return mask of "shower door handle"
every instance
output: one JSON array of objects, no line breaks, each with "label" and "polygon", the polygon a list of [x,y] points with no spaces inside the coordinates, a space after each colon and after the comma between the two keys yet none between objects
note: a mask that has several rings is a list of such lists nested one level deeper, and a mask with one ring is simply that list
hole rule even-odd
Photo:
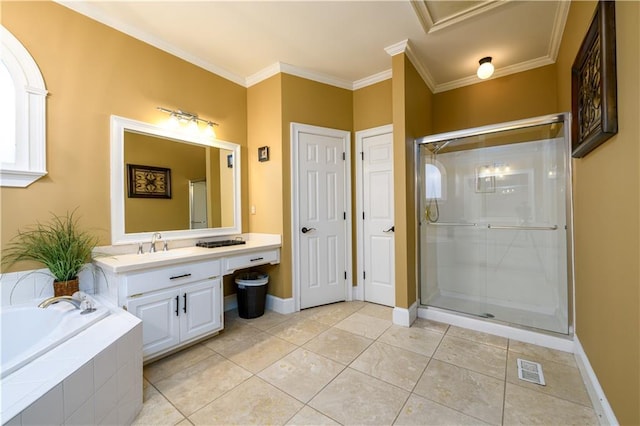
[{"label": "shower door handle", "polygon": [[395,226],[391,226],[389,229],[382,231],[386,233],[392,232],[395,232]]},{"label": "shower door handle", "polygon": [[550,231],[557,230],[559,226],[555,225],[546,227],[528,226],[521,226],[493,225],[489,224],[487,229],[506,230],[531,230]]}]

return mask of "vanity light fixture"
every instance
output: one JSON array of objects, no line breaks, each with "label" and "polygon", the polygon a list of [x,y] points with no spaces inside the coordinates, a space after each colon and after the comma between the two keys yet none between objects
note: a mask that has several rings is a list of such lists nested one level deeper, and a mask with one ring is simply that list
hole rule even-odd
[{"label": "vanity light fixture", "polygon": [[163,112],[170,114],[169,122],[169,126],[174,128],[178,127],[182,123],[186,123],[190,132],[198,132],[200,123],[207,124],[204,132],[206,136],[215,139],[216,137],[214,126],[219,126],[219,124],[211,121],[200,118],[197,114],[181,110],[173,110],[158,106],[157,109]]},{"label": "vanity light fixture", "polygon": [[479,66],[477,70],[477,74],[478,78],[482,79],[486,79],[492,76],[494,71],[494,67],[492,63],[492,57],[485,57],[479,60]]}]

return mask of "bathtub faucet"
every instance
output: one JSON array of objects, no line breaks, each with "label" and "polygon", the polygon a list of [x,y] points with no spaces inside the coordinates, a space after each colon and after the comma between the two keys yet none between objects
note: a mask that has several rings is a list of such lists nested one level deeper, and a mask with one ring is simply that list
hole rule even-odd
[{"label": "bathtub faucet", "polygon": [[56,297],[51,297],[45,300],[38,305],[39,308],[46,308],[52,304],[63,301],[72,304],[76,309],[81,309],[81,305],[82,301],[74,298],[70,296],[58,296]]}]

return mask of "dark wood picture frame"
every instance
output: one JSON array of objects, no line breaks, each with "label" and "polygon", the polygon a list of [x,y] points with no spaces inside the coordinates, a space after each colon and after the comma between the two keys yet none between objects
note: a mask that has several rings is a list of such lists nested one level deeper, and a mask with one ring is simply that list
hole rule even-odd
[{"label": "dark wood picture frame", "polygon": [[618,129],[617,112],[616,40],[615,13],[615,2],[600,0],[588,31],[582,43],[572,67],[572,156],[576,158],[583,157],[617,133]]},{"label": "dark wood picture frame", "polygon": [[269,148],[268,146],[258,147],[258,160],[261,162],[269,161]]},{"label": "dark wood picture frame", "polygon": [[148,198],[171,199],[171,170],[167,168],[131,164],[127,164],[128,198]]}]

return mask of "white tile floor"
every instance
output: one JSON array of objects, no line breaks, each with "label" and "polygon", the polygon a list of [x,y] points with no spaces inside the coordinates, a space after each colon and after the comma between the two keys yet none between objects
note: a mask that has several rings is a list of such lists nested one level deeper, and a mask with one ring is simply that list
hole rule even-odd
[{"label": "white tile floor", "polygon": [[[347,302],[315,308],[285,316],[268,310],[263,317],[250,320],[240,319],[233,311],[226,314],[224,332],[206,341],[144,367],[144,406],[135,424],[226,425],[282,424],[303,425],[340,424],[385,425],[499,424],[596,425],[598,421],[575,363],[573,355],[418,318],[411,328],[392,325],[390,308],[359,302]],[[518,380],[516,362],[519,357],[542,363],[547,384],[543,387]]]}]

